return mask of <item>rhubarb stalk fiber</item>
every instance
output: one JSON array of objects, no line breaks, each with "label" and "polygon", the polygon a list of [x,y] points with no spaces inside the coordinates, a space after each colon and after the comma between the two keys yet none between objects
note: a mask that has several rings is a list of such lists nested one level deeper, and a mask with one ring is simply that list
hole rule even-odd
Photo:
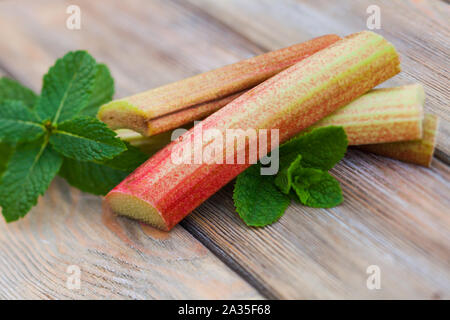
[{"label": "rhubarb stalk fiber", "polygon": [[307,57],[339,40],[339,35],[325,35],[309,41],[278,50],[270,52],[207,72],[173,83],[125,98],[111,102],[101,107],[98,114],[98,118],[108,124],[109,128],[116,129],[124,128],[134,130],[145,136],[151,136],[177,127],[208,115],[223,107],[237,97],[242,91],[253,87]]},{"label": "rhubarb stalk fiber", "polygon": [[427,167],[430,167],[436,144],[436,138],[438,130],[438,119],[435,115],[425,114],[423,125],[423,137],[414,141],[396,142],[381,144],[375,144],[358,146],[362,150],[403,161],[420,165]]},{"label": "rhubarb stalk fiber", "polygon": [[[427,160],[433,154],[435,137],[430,135],[431,123],[430,115],[423,119],[423,109],[425,93],[422,84],[413,84],[392,88],[374,89],[322,119],[306,130],[319,127],[332,126],[342,126],[346,133],[349,145],[377,144],[371,149],[375,152],[383,149],[383,154],[392,158],[422,165],[429,162],[421,160],[424,156]],[[171,131],[150,137],[146,137],[131,131],[122,129],[118,133],[120,138],[131,143],[150,155],[155,153],[171,141]],[[405,158],[405,154],[417,154],[418,150],[423,156],[417,157],[409,156]],[[416,143],[422,140],[423,146],[419,148]],[[402,152],[395,152],[395,148],[400,148]],[[422,139],[422,127],[424,128],[424,139]],[[406,143],[389,143],[403,141]],[[405,141],[414,141],[414,143],[409,143]],[[366,150],[370,149],[367,145]]]},{"label": "rhubarb stalk fiber", "polygon": [[[247,151],[251,139],[245,139],[247,129],[279,129],[279,142],[284,142],[332,112],[354,100],[375,86],[400,72],[399,58],[395,48],[382,37],[374,33],[366,31],[351,35],[304,59],[245,93],[202,121],[203,130],[216,129],[225,136],[227,129],[241,129],[246,144],[225,143],[225,149],[235,148],[233,155]],[[105,199],[114,212],[141,220],[164,230],[169,230],[194,209],[248,167],[251,163],[237,164],[230,164],[225,152],[221,155],[222,163],[190,163],[174,164],[171,155],[172,151],[180,149],[194,140],[194,127],[149,159],[110,192]],[[203,139],[202,148],[206,148],[212,141]],[[274,146],[269,144],[268,152]]]}]

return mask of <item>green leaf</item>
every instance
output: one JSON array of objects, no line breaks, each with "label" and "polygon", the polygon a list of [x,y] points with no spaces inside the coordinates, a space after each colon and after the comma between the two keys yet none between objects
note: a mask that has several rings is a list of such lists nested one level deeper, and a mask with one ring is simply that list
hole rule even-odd
[{"label": "green leaf", "polygon": [[37,100],[38,96],[31,90],[23,86],[18,82],[14,80],[8,78],[2,77],[0,80],[0,103],[4,100],[17,100],[22,101],[29,109],[33,108]]},{"label": "green leaf", "polygon": [[2,214],[7,222],[15,221],[24,216],[37,202],[39,195],[43,195],[60,168],[62,163],[62,157],[52,149],[44,139],[40,143],[32,142],[18,145],[14,151],[3,175],[0,185],[0,204],[2,208]]},{"label": "green leaf", "polygon": [[103,163],[98,163],[74,160],[69,158],[65,158],[60,174],[63,177],[73,186],[85,192],[92,193],[98,195],[105,195],[140,165],[148,159],[148,155],[144,154],[137,148],[126,143],[128,149],[112,159],[104,161]]},{"label": "green leaf", "polygon": [[344,129],[342,127],[332,126],[313,129],[312,131],[294,138],[282,145],[279,150],[280,158],[280,168],[294,161],[298,154],[302,154],[302,166],[320,169],[328,171],[338,162],[344,157],[348,143]]},{"label": "green leaf", "polygon": [[57,60],[54,66],[50,68],[48,73],[44,76],[43,87],[41,92],[41,96],[37,103],[36,112],[41,121],[49,120],[54,124],[74,118],[82,110],[88,105],[94,87],[94,83],[97,70],[95,60],[85,51],[68,52],[64,57]]},{"label": "green leaf", "polygon": [[256,164],[251,166],[237,177],[233,195],[234,202],[237,211],[244,222],[249,226],[261,227],[276,222],[283,214],[290,202],[289,197],[279,192],[274,183],[275,176],[263,175],[260,174],[260,164]]},{"label": "green leaf", "polygon": [[138,148],[131,145],[127,142],[123,142],[127,145],[127,150],[121,153],[117,156],[112,159],[106,160],[101,163],[112,168],[129,172],[133,171],[144,162],[149,158],[149,155],[145,154]]},{"label": "green leaf", "polygon": [[21,101],[9,100],[0,101],[0,141],[14,144],[18,142],[32,141],[43,135],[46,130],[41,124],[35,122],[36,118],[32,111]]},{"label": "green leaf", "polygon": [[325,172],[319,169],[307,168],[297,168],[296,174],[292,186],[298,196],[301,203],[307,206],[318,208],[330,208],[339,205],[343,200],[342,192],[338,181],[327,172]]},{"label": "green leaf", "polygon": [[94,87],[87,106],[81,111],[80,115],[84,115],[94,117],[96,117],[99,107],[104,104],[112,100],[114,93],[114,81],[107,66],[104,64],[96,64],[96,73]]},{"label": "green leaf", "polygon": [[6,169],[7,165],[12,154],[14,150],[14,149],[11,145],[4,143],[0,143],[0,181],[3,174]]},{"label": "green leaf", "polygon": [[293,173],[298,166],[300,165],[302,157],[301,155],[298,155],[296,159],[293,161],[287,166],[282,166],[284,167],[280,170],[276,176],[275,180],[275,184],[280,190],[282,192],[285,194],[289,194],[292,184],[292,177]]},{"label": "green leaf", "polygon": [[82,191],[98,195],[105,195],[125,178],[130,172],[114,169],[101,164],[90,162],[86,162],[65,158],[59,174],[68,181],[68,183]]},{"label": "green leaf", "polygon": [[50,142],[56,150],[65,156],[76,160],[85,161],[100,161],[110,159],[126,150],[126,145],[119,139],[115,137],[116,133],[108,128],[104,123],[94,118],[88,117],[79,117],[62,123],[53,131],[50,138]]}]

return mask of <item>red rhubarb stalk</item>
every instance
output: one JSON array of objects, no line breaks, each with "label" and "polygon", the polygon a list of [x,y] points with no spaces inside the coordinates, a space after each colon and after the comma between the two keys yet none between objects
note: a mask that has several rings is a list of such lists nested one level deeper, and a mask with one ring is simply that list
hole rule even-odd
[{"label": "red rhubarb stalk", "polygon": [[[285,141],[337,109],[349,103],[375,86],[396,74],[400,71],[399,58],[395,48],[382,37],[372,32],[361,32],[347,37],[301,61],[250,90],[207,118],[202,122],[203,130],[214,129],[219,131],[225,136],[226,129],[240,129],[245,140],[247,129],[279,129],[280,143]],[[106,196],[106,200],[114,212],[144,221],[164,230],[169,230],[199,205],[248,167],[251,163],[237,164],[226,164],[229,159],[226,152],[222,154],[222,163],[176,164],[172,161],[172,151],[182,149],[195,139],[195,127],[186,133],[153,156],[117,186]],[[225,142],[225,149],[235,148],[233,156],[244,152],[253,141],[246,140],[245,145]],[[205,149],[212,141],[203,139],[201,148]],[[272,148],[269,141],[268,152]]]},{"label": "red rhubarb stalk", "polygon": [[[383,143],[416,140],[422,139],[423,106],[425,94],[421,84],[412,84],[398,87],[381,89],[374,89],[322,119],[306,130],[332,125],[342,126],[346,132],[349,145],[374,144],[381,145],[373,149],[379,149]],[[150,155],[155,153],[171,141],[171,130],[148,138],[132,131],[123,129],[118,131],[119,137],[131,143]],[[406,143],[404,144],[394,144],[388,148],[390,150],[389,156],[403,161],[405,153],[416,153],[417,143]],[[433,149],[421,147],[420,153],[425,152],[427,160],[432,153]],[[408,156],[407,161],[414,161],[417,157]],[[394,146],[399,146],[400,152],[394,152]],[[429,118],[423,127],[430,123]],[[191,120],[200,120],[200,116]],[[423,143],[431,140],[425,139]],[[428,145],[432,147],[433,143]]]},{"label": "red rhubarb stalk", "polygon": [[[110,128],[115,129],[125,128],[134,130],[146,136],[154,135],[190,122],[202,115],[204,117],[219,109],[236,97],[235,95],[244,90],[251,88],[307,57],[339,40],[338,35],[326,35],[306,42],[257,56],[173,83],[125,98],[108,103],[101,108],[98,114],[99,119],[108,124]],[[184,110],[178,115],[173,115],[180,110]],[[166,127],[169,123],[173,127]],[[169,115],[167,119],[162,118]],[[176,127],[172,125],[176,123]]]}]

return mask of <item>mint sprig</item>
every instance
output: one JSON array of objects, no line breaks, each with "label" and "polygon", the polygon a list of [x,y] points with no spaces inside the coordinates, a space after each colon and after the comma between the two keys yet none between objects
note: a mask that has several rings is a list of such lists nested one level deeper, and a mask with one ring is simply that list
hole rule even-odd
[{"label": "mint sprig", "polygon": [[43,124],[38,123],[35,115],[22,101],[10,100],[3,100],[0,104],[0,141],[13,144],[20,142],[31,141],[37,139],[45,134],[45,128]]},{"label": "mint sprig", "polygon": [[0,79],[0,103],[4,100],[15,100],[22,101],[28,108],[33,108],[37,101],[38,97],[33,91],[23,86],[18,82],[8,78],[4,77]]},{"label": "mint sprig", "polygon": [[39,97],[16,81],[5,78],[0,78],[0,205],[6,222],[14,221],[24,216],[37,202],[39,196],[44,194],[54,177],[58,174],[80,190],[103,196],[147,158],[140,150],[120,140],[113,131],[95,117],[99,107],[112,99],[114,91],[114,82],[106,65],[97,63],[86,51],[74,51],[57,60],[44,77],[42,91]]},{"label": "mint sprig", "polygon": [[114,94],[114,81],[107,66],[104,64],[97,64],[95,68],[95,77],[93,89],[87,104],[80,112],[80,116],[85,116],[96,117],[98,110],[99,106],[111,101]]},{"label": "mint sprig", "polygon": [[261,227],[276,222],[284,213],[290,202],[289,197],[278,191],[274,183],[275,176],[269,175],[260,175],[260,164],[255,164],[239,175],[236,182],[233,194],[233,199],[238,213],[248,226]]},{"label": "mint sprig", "polygon": [[71,185],[83,191],[97,195],[103,195],[110,191],[113,187],[121,182],[130,172],[119,170],[100,164],[92,162],[74,160],[69,158],[65,158],[59,174],[62,177]]},{"label": "mint sprig", "polygon": [[330,208],[339,205],[343,200],[341,189],[337,180],[327,172],[319,169],[307,168],[298,168],[292,185],[293,189],[301,203],[309,207],[322,208]]},{"label": "mint sprig", "polygon": [[112,159],[109,159],[101,162],[95,161],[81,161],[65,158],[61,169],[59,175],[66,179],[68,183],[82,191],[98,195],[104,195],[123,180],[127,175],[148,159],[148,156],[135,147],[125,142],[128,149]]},{"label": "mint sprig", "polygon": [[237,212],[246,224],[250,226],[265,226],[275,222],[282,216],[289,203],[289,199],[294,199],[304,205],[317,208],[330,208],[338,205],[343,201],[342,192],[338,181],[327,172],[344,157],[348,143],[344,128],[331,126],[323,128],[318,128],[294,138],[279,147],[279,170],[276,176],[263,176],[260,172],[260,163],[253,165],[237,177],[233,197]]},{"label": "mint sprig", "polygon": [[63,121],[71,119],[78,115],[88,104],[94,89],[96,72],[96,62],[94,58],[85,51],[75,51],[67,53],[64,57],[57,60],[55,64],[44,77],[42,90],[36,106],[35,111],[41,121],[49,120],[53,126]]},{"label": "mint sprig", "polygon": [[63,157],[53,150],[46,139],[39,139],[39,140],[18,145],[15,149],[7,165],[0,184],[0,203],[2,207],[2,214],[7,222],[15,221],[26,214],[37,202],[38,197],[46,191],[50,183],[58,172],[63,161]]},{"label": "mint sprig", "polygon": [[95,160],[99,161],[112,158],[127,149],[125,145],[121,140],[116,138],[116,133],[107,128],[106,124],[94,118],[88,117],[78,117],[73,119],[62,122],[52,131],[50,138],[50,142],[57,151],[66,157],[82,161],[86,161]]}]

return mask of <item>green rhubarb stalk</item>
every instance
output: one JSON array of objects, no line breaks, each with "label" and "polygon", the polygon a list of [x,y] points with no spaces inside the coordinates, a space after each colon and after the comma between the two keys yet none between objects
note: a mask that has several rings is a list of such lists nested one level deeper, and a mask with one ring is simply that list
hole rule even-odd
[{"label": "green rhubarb stalk", "polygon": [[[422,130],[424,95],[423,85],[417,84],[397,87],[382,89],[374,89],[316,123],[307,130],[319,127],[332,126],[342,126],[346,133],[349,145],[377,144],[379,150],[384,143],[400,141],[418,140],[422,138]],[[148,154],[153,154],[171,141],[171,131],[151,137],[145,137],[135,132],[121,130],[120,137],[141,149]],[[394,151],[394,147],[398,145],[402,153],[390,152],[388,156],[402,161],[409,147],[414,154],[418,143],[406,144],[394,144],[387,149]],[[433,154],[432,149],[419,148],[422,150],[429,150],[427,157]],[[407,157],[410,162],[421,158]]]},{"label": "green rhubarb stalk", "polygon": [[[339,108],[349,103],[375,86],[400,72],[399,57],[393,46],[382,37],[372,32],[366,31],[351,35],[318,52],[267,80],[244,94],[202,121],[203,130],[214,129],[225,137],[228,129],[241,129],[235,138],[239,140],[244,139],[245,144],[236,144],[234,140],[226,139],[225,151],[233,150],[234,152],[217,153],[210,163],[174,163],[171,153],[190,148],[191,141],[195,139],[195,127],[161,150],[148,160],[105,196],[105,200],[113,212],[144,221],[164,230],[169,230],[199,205],[252,164],[250,163],[239,164],[233,161],[236,155],[244,154],[249,148],[250,143],[261,144],[247,138],[246,129],[279,129],[279,139],[282,143]],[[209,139],[202,139],[200,148],[204,151],[214,140],[214,136]],[[258,152],[259,156],[263,156],[275,146],[270,143],[266,151]]]},{"label": "green rhubarb stalk", "polygon": [[425,114],[423,125],[423,138],[412,141],[365,145],[359,146],[360,149],[377,154],[410,163],[421,165],[426,167],[430,167],[436,145],[436,138],[438,130],[438,119],[435,115]]},{"label": "green rhubarb stalk", "polygon": [[423,107],[425,96],[423,86],[419,84],[415,84],[398,87],[378,89],[374,89],[340,109],[314,124],[311,129],[319,127],[334,126],[342,126],[346,133],[350,145],[375,144],[398,141],[404,141],[420,139],[422,134]]},{"label": "green rhubarb stalk", "polygon": [[[146,136],[154,135],[175,128],[211,113],[229,103],[235,97],[230,97],[244,90],[251,88],[299,61],[334,43],[341,38],[336,35],[326,35],[306,42],[264,54],[207,72],[173,83],[109,103],[101,107],[98,114],[99,119],[106,123],[113,129],[125,128],[134,130]],[[180,111],[184,111],[179,114],[173,114]],[[167,116],[167,119],[160,119]]]}]

